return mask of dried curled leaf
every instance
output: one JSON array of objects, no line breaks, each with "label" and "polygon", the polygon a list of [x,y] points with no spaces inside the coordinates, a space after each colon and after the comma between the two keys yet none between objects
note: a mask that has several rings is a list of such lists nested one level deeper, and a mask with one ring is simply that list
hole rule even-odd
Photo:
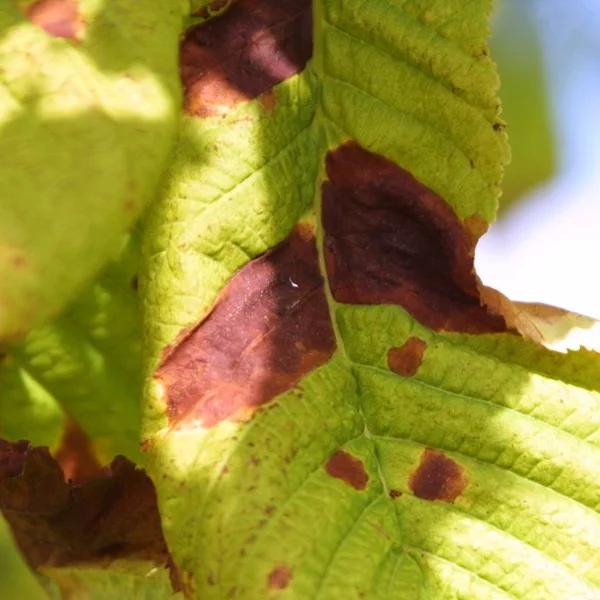
[{"label": "dried curled leaf", "polygon": [[[144,472],[122,457],[117,457],[107,469],[88,470],[82,481],[67,480],[60,465],[51,456],[47,448],[30,446],[27,442],[10,443],[0,440],[0,507],[24,556],[30,565],[50,577],[50,585],[55,585],[65,593],[70,587],[77,586],[77,569],[85,569],[93,575],[86,585],[89,594],[102,590],[102,571],[106,572],[105,580],[115,564],[117,572],[129,573],[133,585],[139,585],[142,594],[145,586],[158,584],[170,597],[171,592],[157,577],[143,582],[143,576],[138,572],[139,583],[135,581],[136,573],[144,563],[146,573],[153,569],[168,579],[166,569],[171,561],[163,537],[153,484]],[[112,592],[115,596],[121,592],[116,586]]]},{"label": "dried curled leaf", "polygon": [[594,319],[563,309],[539,303],[529,303],[512,301],[500,292],[486,286],[479,285],[482,301],[493,314],[501,315],[509,326],[517,331],[525,338],[553,350],[561,352],[583,349],[600,351],[600,324]]}]

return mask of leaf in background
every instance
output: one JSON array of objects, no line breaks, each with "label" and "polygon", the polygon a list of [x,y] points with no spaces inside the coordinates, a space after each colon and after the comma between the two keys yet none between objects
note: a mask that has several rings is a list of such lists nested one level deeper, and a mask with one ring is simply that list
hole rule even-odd
[{"label": "leaf in background", "polygon": [[15,546],[8,526],[5,522],[4,517],[0,515],[0,572],[3,576],[0,579],[0,597],[5,598],[16,598],[23,597],[29,600],[45,600],[46,596],[41,587],[19,553]]},{"label": "leaf in background", "polygon": [[365,2],[351,9],[342,0],[301,1],[239,0],[225,14],[188,31],[181,47],[186,113],[165,196],[153,209],[146,231],[143,281],[149,370],[145,431],[166,537],[192,598],[382,598],[554,599],[595,598],[599,592],[599,355],[585,351],[557,354],[531,343],[508,329],[502,317],[482,307],[473,266],[474,244],[496,214],[499,183],[508,152],[496,94],[498,79],[485,42],[490,3],[440,0]]},{"label": "leaf in background", "polygon": [[[118,259],[107,266],[99,278],[53,322],[30,333],[22,343],[8,347],[0,368],[0,436],[11,440],[28,439],[36,446],[49,446],[63,470],[66,480],[98,479],[99,462],[110,463],[116,455],[123,454],[140,464],[144,458],[139,449],[140,438],[141,330],[139,320],[137,281],[139,234],[135,230],[122,241]],[[140,558],[111,558],[105,555],[84,561],[33,565],[50,595],[59,598],[75,594],[96,599],[111,599],[123,594],[130,598],[160,599],[172,596],[168,572],[163,568]],[[19,526],[28,528],[26,523],[12,522],[13,534],[19,535]],[[52,490],[43,485],[38,493],[47,499]],[[5,543],[7,552],[16,552],[7,536]],[[0,462],[5,461],[7,443],[0,451]],[[29,529],[42,536],[38,522]],[[12,594],[12,589],[0,587],[0,593]],[[13,578],[3,568],[3,580]],[[4,513],[10,520],[11,512],[4,506]],[[29,594],[26,587],[21,587],[18,593]]]},{"label": "leaf in background", "polygon": [[120,453],[138,463],[144,458],[139,450],[140,436],[141,335],[139,318],[137,282],[139,234],[135,231],[120,243],[122,247],[118,260],[110,264],[98,279],[54,322],[30,333],[23,343],[10,347],[0,367],[0,436],[12,440],[27,439],[36,445],[45,445],[57,451],[66,432],[67,418],[74,420],[92,441],[94,451],[104,464]]},{"label": "leaf in background", "polygon": [[512,159],[506,169],[500,208],[504,210],[534,187],[548,180],[554,174],[556,166],[556,147],[550,110],[546,78],[539,34],[533,19],[531,5],[513,0],[500,0],[493,24],[493,34],[490,44],[501,78],[501,93],[504,117],[507,122],[511,145]]},{"label": "leaf in background", "polygon": [[119,252],[120,239],[153,196],[170,149],[178,111],[179,88],[176,77],[176,50],[183,14],[179,2],[111,0],[41,0],[26,2],[7,1],[0,12],[0,189],[4,190],[0,208],[0,340],[13,340],[58,314],[95,275],[104,264]]}]

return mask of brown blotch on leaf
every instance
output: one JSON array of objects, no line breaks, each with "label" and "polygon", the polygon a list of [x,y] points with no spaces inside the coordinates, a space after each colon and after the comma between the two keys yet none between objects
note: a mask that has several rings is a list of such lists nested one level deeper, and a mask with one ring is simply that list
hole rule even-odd
[{"label": "brown blotch on leaf", "polygon": [[190,114],[204,117],[225,114],[235,105],[257,97],[302,70],[312,54],[312,0],[239,0],[223,14],[189,29],[182,43],[180,53],[180,69],[185,98],[185,110]]},{"label": "brown blotch on leaf", "polygon": [[322,186],[326,265],[332,292],[338,302],[356,304],[398,304],[422,323],[433,329],[474,333],[505,331],[506,325],[502,317],[491,314],[481,305],[474,268],[474,244],[472,236],[443,199],[392,162],[351,142],[329,153],[326,162],[328,180]]},{"label": "brown blotch on leaf", "polygon": [[361,460],[342,450],[335,453],[328,461],[325,466],[326,473],[335,478],[340,479],[357,490],[364,490],[367,486],[369,477]]},{"label": "brown blotch on leaf", "polygon": [[79,483],[93,478],[101,474],[103,470],[94,452],[91,442],[75,421],[69,420],[66,425],[61,442],[55,454],[55,458],[62,470],[66,480],[75,483]]},{"label": "brown blotch on leaf", "polygon": [[467,479],[461,466],[445,455],[431,449],[427,449],[422,453],[420,464],[410,477],[409,485],[415,496],[428,500],[440,500],[452,502],[462,493],[467,484]]},{"label": "brown blotch on leaf", "polygon": [[402,492],[398,490],[392,489],[389,492],[389,496],[391,499],[395,499],[400,497],[402,496]]},{"label": "brown blotch on leaf", "polygon": [[270,572],[267,578],[267,584],[269,589],[283,590],[283,589],[287,588],[292,578],[292,571],[287,565],[279,565]]},{"label": "brown blotch on leaf", "polygon": [[423,355],[427,347],[427,343],[416,337],[411,337],[400,347],[396,347],[392,348],[388,351],[387,358],[389,368],[396,373],[406,377],[412,376],[416,373],[420,366],[422,361]]},{"label": "brown blotch on leaf", "polygon": [[150,560],[158,565],[168,566],[169,556],[162,532],[154,486],[143,470],[138,469],[123,457],[118,457],[98,475],[81,484],[66,482],[61,467],[52,457],[46,447],[30,447],[26,441],[13,443],[0,440],[0,507],[24,556],[32,567],[49,566],[62,566],[124,558]]},{"label": "brown blotch on leaf", "polygon": [[247,418],[256,408],[295,386],[303,376],[328,361],[335,349],[335,340],[319,267],[314,235],[309,227],[298,227],[282,244],[244,266],[227,284],[209,315],[177,345],[169,350],[155,377],[162,382],[170,420],[173,425],[198,421],[208,428],[228,418]]},{"label": "brown blotch on leaf", "polygon": [[39,0],[26,8],[26,16],[33,23],[43,29],[49,34],[55,37],[74,39],[79,39],[82,33],[83,23],[78,11],[77,1],[73,0]]}]

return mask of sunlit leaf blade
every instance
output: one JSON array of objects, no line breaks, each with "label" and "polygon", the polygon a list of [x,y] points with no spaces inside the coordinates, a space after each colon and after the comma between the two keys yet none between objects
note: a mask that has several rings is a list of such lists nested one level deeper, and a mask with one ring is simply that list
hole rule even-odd
[{"label": "sunlit leaf blade", "polygon": [[[181,55],[187,112],[164,198],[155,206],[146,231],[144,292],[148,359],[145,436],[168,542],[192,597],[211,598],[536,599],[594,598],[599,592],[599,356],[586,350],[560,355],[525,340],[480,306],[472,266],[473,243],[495,216],[501,176],[508,152],[496,94],[498,79],[486,45],[490,3],[440,0],[367,2],[351,7],[340,0],[313,2],[313,57],[292,74],[289,47],[260,20],[293,3],[298,12],[305,3],[240,0],[226,15],[187,33]],[[224,49],[234,28],[252,27],[254,45],[236,47],[236,62],[213,63],[210,48]],[[235,67],[247,59],[249,71],[261,64],[275,87],[250,89]],[[317,249],[322,285],[310,274],[311,243]],[[334,341],[318,307],[324,298]]]}]

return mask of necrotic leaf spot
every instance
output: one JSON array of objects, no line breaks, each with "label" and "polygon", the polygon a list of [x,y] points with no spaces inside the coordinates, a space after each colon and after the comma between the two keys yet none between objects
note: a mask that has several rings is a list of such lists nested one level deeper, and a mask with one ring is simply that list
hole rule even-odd
[{"label": "necrotic leaf spot", "polygon": [[389,368],[396,373],[406,377],[414,376],[421,364],[422,360],[427,344],[422,340],[416,337],[411,337],[400,347],[396,347],[389,349],[387,357]]},{"label": "necrotic leaf spot", "polygon": [[339,479],[358,490],[364,490],[367,486],[369,477],[361,460],[344,451],[340,450],[335,453],[327,462],[325,468],[326,472],[332,477]]},{"label": "necrotic leaf spot", "polygon": [[329,360],[335,349],[335,341],[319,267],[314,235],[308,227],[298,227],[282,244],[248,264],[235,275],[223,291],[210,314],[178,345],[168,353],[155,375],[163,384],[166,395],[169,415],[172,424],[198,421],[208,428],[227,418],[244,418],[256,408],[296,385],[304,375]]},{"label": "necrotic leaf spot", "polygon": [[423,324],[433,329],[474,333],[503,331],[507,328],[501,317],[490,314],[481,306],[473,264],[474,237],[463,225],[445,201],[392,162],[351,142],[329,152],[326,162],[328,180],[322,186],[326,265],[333,296],[340,302],[355,304],[399,304]]},{"label": "necrotic leaf spot", "polygon": [[226,113],[232,107],[241,102],[255,98],[302,70],[312,53],[312,2],[308,0],[240,0],[222,15],[188,30],[181,47],[180,56],[180,71],[185,94],[185,110],[190,114],[207,117]]},{"label": "necrotic leaf spot", "polygon": [[75,39],[80,36],[82,24],[78,11],[77,3],[73,0],[39,0],[27,8],[26,13],[29,20],[43,29],[49,34],[56,37]]},{"label": "necrotic leaf spot", "polygon": [[441,453],[427,448],[422,454],[420,464],[410,477],[409,485],[415,496],[428,500],[440,500],[453,502],[462,492],[468,483],[462,467],[448,457]]},{"label": "necrotic leaf spot", "polygon": [[269,589],[273,589],[282,590],[288,587],[292,577],[292,571],[288,566],[284,565],[277,565],[269,574],[267,580],[267,584]]}]

